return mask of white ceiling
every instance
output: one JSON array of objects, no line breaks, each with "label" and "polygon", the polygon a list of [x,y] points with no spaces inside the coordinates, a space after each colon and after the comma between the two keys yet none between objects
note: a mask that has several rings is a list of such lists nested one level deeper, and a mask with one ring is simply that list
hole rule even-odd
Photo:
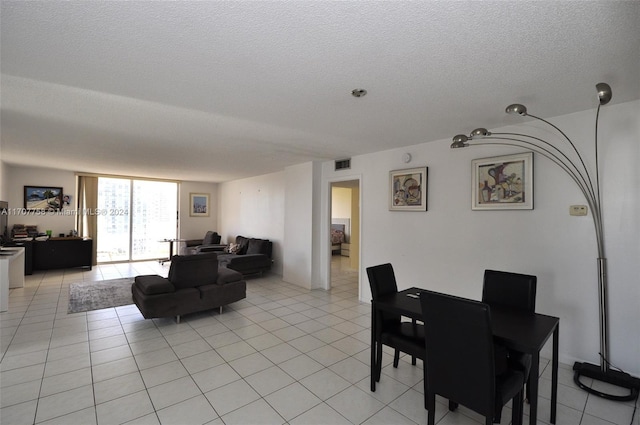
[{"label": "white ceiling", "polygon": [[[443,139],[479,126],[496,127],[510,123],[503,112],[507,103],[525,103],[536,116],[550,117],[596,107],[595,84],[603,80],[613,86],[613,104],[640,99],[640,1],[443,1],[393,2],[353,1],[207,2],[1,1],[1,160],[10,164],[26,164],[88,172],[218,182],[273,172],[304,161],[335,159]],[[368,90],[368,96],[356,99],[349,94],[354,87]]]}]

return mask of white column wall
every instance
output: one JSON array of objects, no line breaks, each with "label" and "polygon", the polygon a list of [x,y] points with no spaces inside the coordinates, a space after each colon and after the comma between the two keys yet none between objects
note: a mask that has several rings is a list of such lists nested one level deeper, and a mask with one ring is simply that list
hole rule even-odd
[{"label": "white column wall", "polygon": [[309,289],[317,287],[319,283],[319,259],[320,241],[317,235],[319,226],[315,225],[323,214],[319,209],[319,187],[321,168],[319,163],[309,162],[286,168],[285,185],[286,198],[285,219],[285,239],[286,243],[283,249],[284,257],[283,280]]}]

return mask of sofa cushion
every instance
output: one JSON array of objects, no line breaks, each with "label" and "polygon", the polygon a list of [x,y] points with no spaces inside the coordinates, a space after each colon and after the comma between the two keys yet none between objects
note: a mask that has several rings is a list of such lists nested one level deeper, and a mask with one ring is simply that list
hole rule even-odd
[{"label": "sofa cushion", "polygon": [[152,295],[166,293],[170,293],[175,292],[175,287],[166,279],[158,275],[143,275],[141,276],[136,276],[134,285],[136,285],[143,294],[148,295]]},{"label": "sofa cushion", "polygon": [[237,252],[235,253],[238,255],[243,255],[247,253],[248,246],[249,242],[249,238],[244,237],[240,235],[236,237],[236,243],[240,246]]},{"label": "sofa cushion", "polygon": [[195,255],[181,256],[172,257],[171,265],[168,277],[169,281],[178,289],[188,288],[211,284],[215,284],[217,280],[218,269],[217,254],[214,252]]},{"label": "sofa cushion", "polygon": [[265,254],[266,252],[266,246],[268,242],[268,241],[260,239],[250,239],[248,243],[246,254]]},{"label": "sofa cushion", "polygon": [[200,291],[200,298],[201,302],[211,308],[226,305],[240,300],[246,298],[246,283],[244,280],[242,280],[224,285],[209,285],[196,288]]},{"label": "sofa cushion", "polygon": [[222,285],[234,282],[241,281],[242,279],[242,274],[234,270],[222,267],[218,271],[218,276],[217,283]]}]

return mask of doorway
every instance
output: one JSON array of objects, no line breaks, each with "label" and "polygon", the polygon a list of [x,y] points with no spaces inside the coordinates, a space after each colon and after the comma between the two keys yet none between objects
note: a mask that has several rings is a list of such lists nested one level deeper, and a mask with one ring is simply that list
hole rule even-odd
[{"label": "doorway", "polygon": [[331,183],[331,219],[330,228],[331,234],[330,277],[329,281],[332,292],[347,292],[359,297],[360,219],[360,180],[350,180]]}]

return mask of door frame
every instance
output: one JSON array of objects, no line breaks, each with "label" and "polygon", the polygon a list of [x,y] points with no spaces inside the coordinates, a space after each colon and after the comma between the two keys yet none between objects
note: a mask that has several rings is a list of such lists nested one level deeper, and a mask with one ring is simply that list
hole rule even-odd
[{"label": "door frame", "polygon": [[326,200],[326,208],[323,209],[324,215],[321,221],[321,235],[326,235],[321,238],[321,262],[323,271],[322,288],[328,291],[331,287],[331,246],[329,237],[331,225],[332,191],[332,187],[334,183],[349,181],[358,181],[359,191],[358,196],[359,214],[358,212],[359,223],[358,230],[359,238],[358,261],[358,299],[361,299],[362,293],[362,261],[363,245],[362,224],[363,214],[362,201],[363,181],[361,173],[354,175],[348,175],[332,178],[325,181],[323,192]]}]

